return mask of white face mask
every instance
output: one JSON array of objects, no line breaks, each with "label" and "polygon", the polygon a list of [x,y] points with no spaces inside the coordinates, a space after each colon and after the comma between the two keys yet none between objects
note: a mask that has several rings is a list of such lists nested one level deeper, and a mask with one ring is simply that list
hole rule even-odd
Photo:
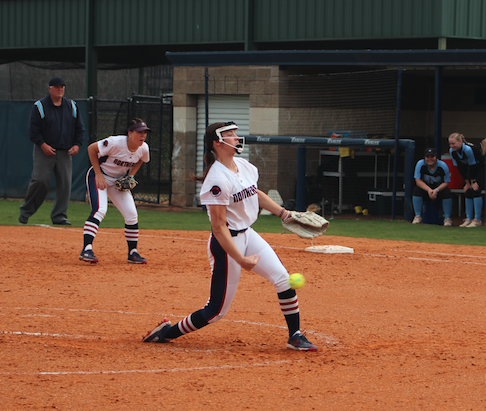
[{"label": "white face mask", "polygon": [[[244,137],[239,137],[239,142],[238,144],[234,146],[224,141],[225,137],[224,137],[222,137],[221,133],[225,131],[238,129],[238,127],[235,123],[231,122],[215,130],[216,135],[218,136],[219,142],[220,142],[229,146],[235,149],[236,153],[241,154],[243,154],[242,153],[244,149],[245,141]],[[232,137],[226,137],[227,138],[234,138]]]}]

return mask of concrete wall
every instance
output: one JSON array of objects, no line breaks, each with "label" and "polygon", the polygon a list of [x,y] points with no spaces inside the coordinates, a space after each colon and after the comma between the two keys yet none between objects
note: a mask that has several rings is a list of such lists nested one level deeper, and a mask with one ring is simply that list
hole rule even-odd
[{"label": "concrete wall", "polygon": [[194,193],[194,183],[190,180],[190,176],[196,172],[195,162],[196,148],[196,132],[197,128],[196,117],[196,108],[197,100],[195,95],[180,95],[174,98],[173,144],[172,167],[172,205],[179,206],[185,206],[191,204]]}]

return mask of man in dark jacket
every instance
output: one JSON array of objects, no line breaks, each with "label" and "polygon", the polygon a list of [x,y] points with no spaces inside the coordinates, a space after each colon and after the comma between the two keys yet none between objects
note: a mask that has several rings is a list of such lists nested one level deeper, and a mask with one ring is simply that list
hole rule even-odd
[{"label": "man in dark jacket", "polygon": [[74,101],[64,98],[65,84],[63,78],[57,77],[50,80],[49,85],[49,95],[35,103],[31,111],[29,129],[30,138],[34,143],[32,179],[29,184],[25,201],[20,208],[19,222],[26,224],[30,216],[34,214],[43,203],[49,190],[51,178],[54,172],[56,183],[56,200],[51,212],[51,219],[53,224],[66,225],[71,225],[66,215],[71,192],[72,170],[72,156],[77,155],[84,139],[84,124]]}]

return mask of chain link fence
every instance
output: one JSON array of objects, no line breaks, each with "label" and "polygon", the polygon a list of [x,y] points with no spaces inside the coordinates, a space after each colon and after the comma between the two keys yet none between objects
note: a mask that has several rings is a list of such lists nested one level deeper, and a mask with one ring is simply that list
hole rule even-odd
[{"label": "chain link fence", "polygon": [[[85,135],[85,145],[112,135],[126,135],[126,127],[129,120],[135,117],[143,118],[152,130],[146,139],[150,149],[150,162],[143,164],[136,177],[139,183],[133,191],[135,200],[160,204],[170,204],[171,182],[172,128],[172,104],[173,70],[172,66],[166,65],[138,68],[120,65],[108,65],[98,64],[98,96],[87,99],[87,114],[85,121],[89,135]],[[23,170],[31,167],[32,149],[28,139],[26,127],[32,103],[48,94],[48,82],[52,77],[61,76],[66,82],[66,97],[77,101],[84,111],[85,95],[85,68],[83,64],[60,62],[20,61],[0,65],[0,103],[5,103],[5,113],[0,113],[9,118],[9,129],[22,130],[25,134],[21,149],[26,152],[20,163]],[[26,175],[23,179],[25,183],[20,184],[13,180],[8,185],[10,194],[12,186],[27,186],[30,177]],[[81,174],[90,167],[89,161],[83,160],[79,166]],[[19,116],[16,104],[24,107],[25,113]],[[17,195],[23,197],[24,188]],[[80,191],[85,187],[82,181]]]},{"label": "chain link fence", "polygon": [[89,99],[89,128],[90,132],[89,139],[90,143],[114,135],[126,135],[126,128],[129,120],[136,117],[143,119],[152,130],[148,135],[146,140],[150,150],[150,163],[144,163],[138,172],[136,178],[139,183],[132,191],[135,200],[160,204],[170,204],[171,186],[172,127],[172,98],[169,94],[160,97],[142,96],[134,96],[128,100]]}]

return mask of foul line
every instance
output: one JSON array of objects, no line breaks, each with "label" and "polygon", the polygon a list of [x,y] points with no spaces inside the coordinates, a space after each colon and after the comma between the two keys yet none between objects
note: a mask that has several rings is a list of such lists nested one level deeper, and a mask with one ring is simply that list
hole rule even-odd
[{"label": "foul line", "polygon": [[[60,334],[40,332],[34,333],[36,332],[9,331],[0,331],[0,334],[11,335],[43,336],[56,337],[76,339],[83,339],[110,340],[115,340],[119,341],[119,338],[112,337],[112,338],[100,336],[73,335],[65,334]],[[224,348],[220,349],[207,349],[185,348],[180,348],[170,345],[168,345],[163,347],[168,349],[172,352],[177,351],[184,352],[201,353],[199,352],[208,353],[225,352],[226,350]],[[145,344],[144,347],[147,348],[152,348],[155,346],[152,344]],[[157,348],[159,351],[162,347],[159,345]]]},{"label": "foul line", "polygon": [[300,362],[303,360],[281,360],[281,361],[257,363],[253,364],[233,365],[211,366],[205,367],[183,368],[162,369],[148,370],[130,370],[110,371],[112,370],[104,371],[87,371],[65,372],[38,372],[34,373],[16,372],[1,372],[0,375],[89,375],[118,374],[141,373],[151,373],[174,372],[200,371],[230,369],[237,369],[253,367],[260,367]]},{"label": "foul line", "polygon": [[[147,316],[145,315],[164,317],[181,318],[185,318],[185,316],[163,313],[142,313],[127,311],[114,311],[106,310],[84,309],[53,308],[31,307],[0,307],[0,310],[19,310],[42,311],[58,311],[81,312],[106,313],[111,314],[142,315]],[[82,338],[101,339],[107,339],[109,338],[98,336],[75,336],[64,334],[52,334],[40,332],[36,333],[20,332],[0,331],[0,334],[25,335],[38,336],[46,336],[57,337],[74,338],[78,339]],[[287,329],[287,327],[280,325],[255,322],[240,320],[233,320],[224,318],[219,321],[225,322],[236,323],[283,329]],[[305,332],[323,340],[328,344],[337,345],[341,343],[331,336],[310,330],[306,330]],[[31,316],[35,316],[32,313]]]},{"label": "foul line", "polygon": [[360,255],[373,256],[371,257],[392,258],[399,258],[413,260],[432,262],[441,262],[450,264],[451,263],[469,264],[476,265],[486,266],[486,263],[469,262],[463,261],[448,260],[438,259],[429,259],[410,257],[395,256],[385,255],[369,254],[363,253]]},{"label": "foul line", "polygon": [[164,313],[144,313],[125,311],[107,310],[85,309],[80,309],[58,308],[54,308],[32,307],[0,307],[0,310],[4,309],[23,310],[35,310],[42,311],[46,310],[55,311],[59,311],[82,312],[88,312],[111,313],[119,314],[142,315],[148,315],[169,316],[185,318],[182,316],[178,316],[170,314]]},{"label": "foul line", "polygon": [[50,333],[40,332],[31,332],[11,331],[0,331],[0,334],[15,335],[39,336],[59,337],[63,338],[86,339],[106,339],[106,337],[96,336],[74,335]]},{"label": "foul line", "polygon": [[[200,239],[180,237],[162,236],[150,235],[139,233],[139,237],[159,238],[166,239],[176,239],[188,241],[193,241],[206,242],[209,240],[205,239]],[[58,227],[42,224],[35,224],[34,226],[59,230],[66,230],[78,232],[83,232],[83,229],[73,228]],[[105,231],[98,231],[97,235],[101,234],[110,235],[120,235],[120,233],[116,233]]]},{"label": "foul line", "polygon": [[[417,253],[424,254],[443,255],[447,256],[451,256],[451,254],[449,253],[430,252],[424,251],[410,250],[406,250],[392,249],[389,251],[402,252]],[[457,257],[476,258],[481,258],[486,259],[486,256],[466,255],[456,254],[452,254],[452,255]]]}]

